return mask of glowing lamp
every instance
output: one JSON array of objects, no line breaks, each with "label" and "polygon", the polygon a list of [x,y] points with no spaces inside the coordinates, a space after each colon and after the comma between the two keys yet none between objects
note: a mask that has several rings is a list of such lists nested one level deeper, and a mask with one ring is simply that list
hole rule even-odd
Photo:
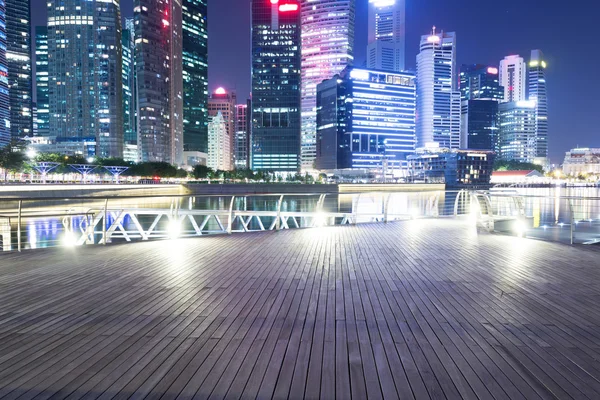
[{"label": "glowing lamp", "polygon": [[439,43],[440,41],[440,37],[438,36],[432,35],[427,38],[427,41],[431,43]]},{"label": "glowing lamp", "polygon": [[283,4],[279,6],[279,11],[281,12],[285,12],[298,11],[299,6],[297,5],[299,4]]},{"label": "glowing lamp", "polygon": [[215,94],[220,95],[224,95],[226,94],[226,90],[222,87],[220,87],[215,90]]},{"label": "glowing lamp", "polygon": [[278,3],[280,1],[278,0],[270,0],[270,3],[274,5]]},{"label": "glowing lamp", "polygon": [[489,67],[487,70],[487,73],[497,75],[498,73],[498,68],[493,67]]}]

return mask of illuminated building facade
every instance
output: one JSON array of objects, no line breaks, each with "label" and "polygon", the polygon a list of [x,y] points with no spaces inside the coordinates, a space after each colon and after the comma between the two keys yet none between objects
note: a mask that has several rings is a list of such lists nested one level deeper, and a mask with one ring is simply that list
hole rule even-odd
[{"label": "illuminated building facade", "polygon": [[499,76],[499,83],[504,89],[504,97],[503,102],[514,102],[523,101],[527,99],[526,77],[527,73],[526,65],[524,59],[518,55],[510,55],[500,61]]},{"label": "illuminated building facade", "polygon": [[353,64],[353,54],[355,15],[355,0],[318,0],[314,1],[303,1],[301,7],[302,32],[301,36],[302,46],[302,155],[302,170],[312,169],[315,160],[316,150],[316,95],[317,85],[323,81],[339,73],[348,65]]},{"label": "illuminated building facade", "polygon": [[500,126],[499,135],[499,154],[501,159],[508,161],[514,161],[532,163],[536,161],[536,101],[521,101],[519,102],[501,103],[499,106],[499,122]]},{"label": "illuminated building facade", "polygon": [[251,100],[248,100],[246,104],[237,104],[235,113],[236,119],[234,145],[234,162],[235,168],[241,169],[245,169],[249,168],[249,141],[251,129],[251,118],[250,111],[252,106],[251,104]]},{"label": "illuminated building facade", "polygon": [[135,91],[136,87],[135,78],[134,58],[135,42],[135,33],[134,20],[131,18],[126,18],[122,36],[122,51],[123,57],[122,66],[123,110],[124,137],[125,145],[133,146],[137,145],[136,116],[136,95]]},{"label": "illuminated building facade", "polygon": [[134,5],[135,35],[135,64],[137,88],[138,146],[141,162],[167,162],[173,164],[182,165],[184,161],[183,148],[183,89],[182,40],[182,9],[180,0],[135,0]]},{"label": "illuminated building facade", "polygon": [[47,136],[50,134],[49,121],[49,97],[48,54],[48,39],[47,41],[48,30],[46,26],[36,26],[35,31],[36,74],[36,93],[37,101],[36,106],[37,108],[35,122],[37,126],[37,136]]},{"label": "illuminated building facade", "polygon": [[8,81],[8,68],[6,54],[6,30],[5,17],[6,5],[5,0],[0,0],[0,149],[10,143],[10,119]]},{"label": "illuminated building facade", "polygon": [[589,175],[600,175],[600,148],[575,148],[577,149],[572,149],[568,152],[566,154],[562,168],[563,168],[563,173],[568,176]]},{"label": "illuminated building facade", "polygon": [[84,153],[83,142],[96,141],[96,155],[103,157],[122,157],[123,151],[122,69],[121,34],[121,19],[119,2],[66,0],[49,0],[47,4],[48,18],[49,105],[50,115],[50,134],[60,140],[71,140],[82,143],[82,154]]},{"label": "illuminated building facade", "polygon": [[208,45],[207,22],[207,0],[182,0],[183,43],[182,47],[183,55],[183,90],[184,94],[183,109],[183,142],[185,151],[207,152],[207,131],[208,73]]},{"label": "illuminated building facade", "polygon": [[426,147],[434,142],[442,148],[457,149],[461,147],[461,95],[458,89],[458,76],[456,68],[456,37],[454,33],[435,33],[435,27],[431,35],[421,36],[420,51],[417,57],[417,147]]},{"label": "illuminated building facade", "polygon": [[416,97],[415,78],[413,74],[378,71],[348,67],[340,74],[318,85],[317,108],[317,148],[316,169],[321,170],[344,169],[383,169],[385,164],[387,168],[400,168],[407,155],[414,153],[416,144],[415,127]]},{"label": "illuminated building facade", "polygon": [[209,115],[208,132],[208,155],[207,166],[213,170],[228,171],[233,169],[232,160],[232,140],[230,128],[230,121],[225,119],[221,111],[218,111],[216,115]]},{"label": "illuminated building facade", "polygon": [[251,147],[251,168],[255,170],[263,170],[279,172],[298,172],[300,167],[301,127],[301,18],[299,0],[253,0],[252,5],[252,113],[253,121]]},{"label": "illuminated building facade", "polygon": [[462,65],[460,73],[460,85],[462,105],[461,140],[464,148],[496,151],[498,144],[498,105],[504,96],[503,88],[499,85],[498,68],[478,64],[474,65]]},{"label": "illuminated building facade", "polygon": [[535,101],[536,105],[536,163],[543,165],[547,164],[548,154],[548,99],[546,77],[546,70],[547,64],[544,58],[543,53],[539,50],[532,50],[529,65],[529,100]]},{"label": "illuminated building facade", "polygon": [[11,135],[15,139],[33,135],[32,73],[31,46],[31,23],[30,0],[6,0],[6,54],[8,65],[8,69],[10,116],[10,125]]},{"label": "illuminated building facade", "polygon": [[405,0],[369,0],[368,44],[367,49],[367,68],[374,69],[399,72],[404,70],[405,62]]}]

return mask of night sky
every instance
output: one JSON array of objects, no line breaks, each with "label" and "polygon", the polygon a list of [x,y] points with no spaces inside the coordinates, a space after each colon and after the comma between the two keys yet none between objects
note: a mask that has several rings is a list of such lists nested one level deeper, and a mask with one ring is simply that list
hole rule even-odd
[{"label": "night sky", "polygon": [[[548,64],[547,74],[549,97],[549,134],[550,156],[553,163],[561,163],[567,150],[573,147],[600,147],[600,130],[598,126],[598,115],[600,111],[600,79],[597,75],[600,63],[600,53],[596,49],[597,33],[595,27],[600,11],[600,3],[596,0],[577,0],[572,3],[555,0],[504,0],[498,1],[476,0],[407,0],[407,68],[414,69],[420,35],[429,33],[434,24],[439,30],[456,31],[457,38],[458,63],[483,63],[497,66],[503,57],[510,54],[519,54],[528,60],[530,49],[540,48],[544,53]],[[250,89],[250,0],[209,0],[209,79],[211,91],[220,86],[236,90],[240,100],[249,95]],[[367,21],[367,0],[357,0],[357,11],[355,51],[356,65],[363,66],[365,58]],[[46,0],[32,0],[33,24],[45,24]],[[133,0],[121,0],[123,16],[132,16]]]}]

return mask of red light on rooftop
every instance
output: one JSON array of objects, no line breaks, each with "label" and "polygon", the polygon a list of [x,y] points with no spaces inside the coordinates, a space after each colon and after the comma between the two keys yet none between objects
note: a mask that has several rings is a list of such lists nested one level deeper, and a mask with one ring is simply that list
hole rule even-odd
[{"label": "red light on rooftop", "polygon": [[299,7],[298,4],[283,4],[279,6],[279,11],[282,12],[286,12],[297,11]]},{"label": "red light on rooftop", "polygon": [[280,1],[278,0],[270,0],[270,3],[274,5],[278,3]]},{"label": "red light on rooftop", "polygon": [[220,87],[216,89],[214,93],[218,95],[225,95],[227,93],[225,89],[222,87]]}]

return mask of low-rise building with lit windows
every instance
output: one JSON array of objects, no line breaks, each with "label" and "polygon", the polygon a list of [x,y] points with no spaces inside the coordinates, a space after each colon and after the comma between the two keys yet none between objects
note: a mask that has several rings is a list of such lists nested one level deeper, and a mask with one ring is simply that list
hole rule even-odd
[{"label": "low-rise building with lit windows", "polygon": [[575,148],[566,153],[563,165],[563,173],[568,176],[589,175],[600,175],[600,148]]}]

